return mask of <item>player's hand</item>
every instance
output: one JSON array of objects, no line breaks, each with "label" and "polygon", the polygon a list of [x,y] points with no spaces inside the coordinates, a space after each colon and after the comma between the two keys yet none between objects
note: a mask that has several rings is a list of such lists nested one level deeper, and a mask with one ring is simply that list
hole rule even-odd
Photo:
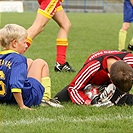
[{"label": "player's hand", "polygon": [[35,109],[31,108],[30,108],[24,105],[20,107],[20,109],[33,110]]},{"label": "player's hand", "polygon": [[87,99],[89,100],[86,100],[84,104],[88,106],[92,105],[91,104],[91,100]]}]

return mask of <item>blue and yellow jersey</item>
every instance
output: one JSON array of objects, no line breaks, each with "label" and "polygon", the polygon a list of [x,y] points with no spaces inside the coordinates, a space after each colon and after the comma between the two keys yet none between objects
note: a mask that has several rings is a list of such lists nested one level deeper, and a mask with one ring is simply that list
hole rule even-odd
[{"label": "blue and yellow jersey", "polygon": [[27,59],[22,55],[21,55],[14,51],[10,50],[8,50],[0,52],[0,102],[7,103],[16,103],[15,99],[13,95],[14,92],[19,92],[22,94],[23,100],[25,105],[31,107],[29,106],[35,105],[33,106],[39,105],[42,99],[44,91],[44,88],[40,82],[34,78],[30,77],[27,77],[28,72]]},{"label": "blue and yellow jersey", "polygon": [[0,52],[0,99],[9,102],[7,101],[12,102],[10,101],[14,100],[12,93],[13,92],[18,92],[22,93],[22,88],[24,88],[25,81],[27,77],[27,59],[23,56],[19,54],[14,51],[10,50],[8,50]]}]

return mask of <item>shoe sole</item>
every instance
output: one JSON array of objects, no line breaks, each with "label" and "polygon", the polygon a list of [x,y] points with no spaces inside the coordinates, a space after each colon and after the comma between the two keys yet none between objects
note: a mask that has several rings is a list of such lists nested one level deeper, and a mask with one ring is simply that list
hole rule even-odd
[{"label": "shoe sole", "polygon": [[54,103],[50,101],[46,101],[44,102],[43,102],[39,105],[46,107],[44,106],[49,106],[57,108],[61,108],[64,107],[64,106],[57,103]]}]

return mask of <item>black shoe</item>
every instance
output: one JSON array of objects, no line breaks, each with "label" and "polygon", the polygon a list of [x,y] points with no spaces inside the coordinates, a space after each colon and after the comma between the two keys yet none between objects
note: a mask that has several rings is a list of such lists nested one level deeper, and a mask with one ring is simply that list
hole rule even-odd
[{"label": "black shoe", "polygon": [[98,104],[98,100],[101,98],[98,96],[96,96],[92,99],[91,104],[91,105]]},{"label": "black shoe", "polygon": [[133,51],[133,45],[131,45],[129,44],[127,49],[131,51]]},{"label": "black shoe", "polygon": [[55,67],[54,68],[55,72],[76,72],[69,64],[68,62],[65,63],[61,65],[60,63],[56,62]]}]

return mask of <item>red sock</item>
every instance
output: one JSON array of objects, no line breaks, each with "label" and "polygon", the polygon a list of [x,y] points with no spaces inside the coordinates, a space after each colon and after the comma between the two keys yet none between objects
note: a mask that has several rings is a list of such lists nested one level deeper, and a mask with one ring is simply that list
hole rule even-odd
[{"label": "red sock", "polygon": [[66,54],[68,43],[67,39],[57,39],[56,42],[57,42],[56,47],[57,48],[56,61],[57,62],[61,64],[64,64],[66,61]]}]

